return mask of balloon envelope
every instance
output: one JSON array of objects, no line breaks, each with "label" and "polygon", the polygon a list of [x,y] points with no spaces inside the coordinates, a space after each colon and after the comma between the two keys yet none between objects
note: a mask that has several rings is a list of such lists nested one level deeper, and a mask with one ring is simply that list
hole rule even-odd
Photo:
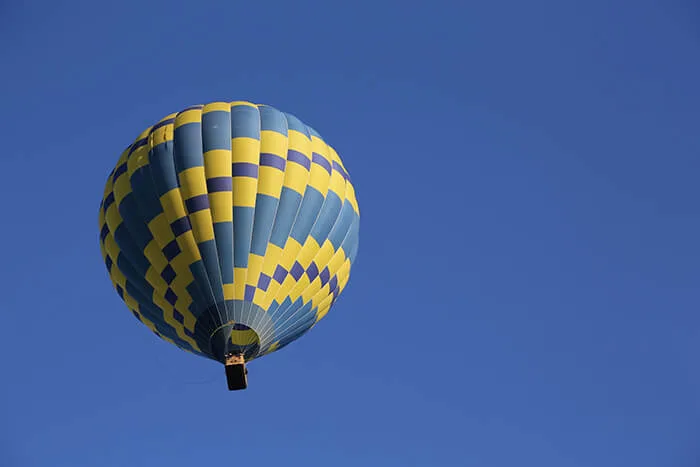
[{"label": "balloon envelope", "polygon": [[101,252],[114,287],[134,316],[161,338],[189,352],[223,362],[228,354],[243,354],[248,361],[280,349],[299,338],[325,316],[346,285],[358,249],[359,210],[352,182],[338,154],[318,133],[293,116],[271,107],[244,102],[216,102],[189,108],[168,116],[144,131],[122,153],[106,183],[99,214]]}]

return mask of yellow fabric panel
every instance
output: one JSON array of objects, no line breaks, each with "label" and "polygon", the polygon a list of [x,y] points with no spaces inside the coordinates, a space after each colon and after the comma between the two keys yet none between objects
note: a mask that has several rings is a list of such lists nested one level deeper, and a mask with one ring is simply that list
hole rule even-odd
[{"label": "yellow fabric panel", "polygon": [[211,213],[209,209],[198,211],[189,215],[189,217],[196,243],[202,243],[214,239],[214,232]]},{"label": "yellow fabric panel", "polygon": [[268,242],[266,253],[264,259],[263,265],[262,272],[268,276],[272,277],[276,268],[278,264],[278,260],[281,255],[283,250],[276,245]]},{"label": "yellow fabric panel", "polygon": [[273,280],[271,280],[269,287],[261,301],[257,302],[262,308],[267,310],[270,306],[276,295],[276,292],[280,289],[280,284]]},{"label": "yellow fabric panel", "polygon": [[339,165],[344,168],[341,160],[338,154],[332,145],[326,143],[327,151],[328,156],[330,160],[335,162]]},{"label": "yellow fabric panel", "polygon": [[221,111],[230,112],[231,103],[225,102],[220,101],[218,102],[212,102],[204,105],[202,109],[203,114],[210,112],[217,111]]},{"label": "yellow fabric panel", "polygon": [[[332,292],[328,283],[323,286],[320,285],[320,280],[316,285],[316,280],[315,283],[310,288],[306,290],[302,296],[305,304],[310,300],[312,305],[312,309],[320,309],[320,307],[323,302]],[[310,294],[310,298],[306,298],[309,296]]]},{"label": "yellow fabric panel", "polygon": [[255,104],[247,101],[233,101],[230,103],[230,107],[243,106],[247,106],[252,107],[257,109],[258,107],[259,106]]},{"label": "yellow fabric panel", "polygon": [[260,153],[267,153],[277,155],[286,159],[288,144],[288,138],[284,135],[275,131],[263,130],[261,132]]},{"label": "yellow fabric panel", "polygon": [[186,212],[179,188],[174,188],[167,192],[160,197],[160,200],[162,208],[168,223],[169,224],[185,216]]},{"label": "yellow fabric panel", "polygon": [[185,111],[178,113],[175,118],[175,122],[174,126],[177,128],[190,123],[201,123],[201,117],[202,113],[200,109],[189,109]]},{"label": "yellow fabric panel", "polygon": [[129,157],[127,164],[128,172],[130,178],[139,168],[140,168],[148,164],[150,160],[149,157],[149,149],[148,145],[143,145],[134,150]]},{"label": "yellow fabric panel", "polygon": [[270,196],[279,199],[285,176],[285,173],[276,168],[267,166],[260,166],[259,169],[258,193]]},{"label": "yellow fabric panel", "polygon": [[266,291],[256,288],[254,293],[253,302],[255,304],[259,306],[263,307],[264,303],[265,303]]},{"label": "yellow fabric panel", "polygon": [[172,123],[171,123],[155,129],[150,135],[149,138],[149,144],[151,148],[163,143],[173,140],[174,132]]},{"label": "yellow fabric panel", "polygon": [[256,332],[252,330],[232,330],[231,335],[231,342],[235,345],[243,346],[248,345],[253,345],[258,343],[258,336]]},{"label": "yellow fabric panel", "polygon": [[243,300],[245,294],[246,276],[247,268],[234,268],[234,299]]},{"label": "yellow fabric panel", "polygon": [[344,290],[348,282],[351,268],[351,262],[347,258],[343,265],[337,273],[339,294]]},{"label": "yellow fabric panel", "polygon": [[296,259],[302,246],[298,241],[291,237],[289,237],[282,253],[280,262],[283,267],[288,270]]},{"label": "yellow fabric panel", "polygon": [[257,284],[264,260],[264,257],[251,253],[248,258],[248,264],[246,278],[246,283],[252,286],[256,286]]},{"label": "yellow fabric panel", "polygon": [[180,185],[180,192],[184,200],[186,200],[199,195],[207,194],[207,188],[205,174],[205,170],[203,166],[195,166],[178,173],[178,177]]},{"label": "yellow fabric panel", "polygon": [[216,177],[232,177],[232,170],[231,163],[232,165],[231,152],[227,150],[216,149],[205,152],[203,156],[204,160],[206,178],[208,179]]},{"label": "yellow fabric panel", "polygon": [[154,268],[161,272],[165,268],[167,264],[167,260],[163,254],[160,246],[155,238],[147,244],[144,250],[144,254]]},{"label": "yellow fabric panel", "polygon": [[296,261],[298,261],[304,268],[306,270],[318,252],[320,247],[316,241],[313,237],[309,236],[300,252],[298,253]]},{"label": "yellow fabric panel", "polygon": [[343,177],[337,170],[333,170],[330,177],[328,189],[333,192],[337,194],[341,200],[345,200],[346,182]]},{"label": "yellow fabric panel", "polygon": [[322,139],[316,136],[312,135],[311,137],[312,151],[319,154],[327,154],[328,146],[326,142]]},{"label": "yellow fabric panel", "polygon": [[321,302],[318,308],[316,315],[316,323],[317,323],[326,316],[330,309],[332,303],[333,295],[327,295]]},{"label": "yellow fabric panel", "polygon": [[335,250],[330,240],[326,239],[323,245],[317,252],[313,260],[316,264],[319,270],[320,271],[327,266],[335,254]]},{"label": "yellow fabric panel", "polygon": [[115,232],[118,226],[122,223],[122,219],[117,206],[116,202],[109,206],[109,207],[106,211],[105,219],[108,226],[111,232]]},{"label": "yellow fabric panel", "polygon": [[[288,274],[276,294],[275,298],[278,303],[282,303],[287,296],[291,297],[291,292],[299,282],[304,282],[308,285],[308,278],[306,274],[302,275],[298,281],[290,274]],[[293,300],[297,298],[299,297],[293,297]]]},{"label": "yellow fabric panel", "polygon": [[347,259],[347,255],[342,247],[333,254],[332,258],[328,261],[327,266],[329,270],[331,276],[335,275],[340,269]]},{"label": "yellow fabric panel", "polygon": [[345,198],[349,201],[355,212],[359,217],[360,214],[359,207],[355,192],[354,186],[349,182],[348,182],[346,187]]},{"label": "yellow fabric panel", "polygon": [[232,222],[233,218],[232,203],[232,197],[230,192],[214,192],[209,194],[210,209],[212,217],[212,221],[215,223],[226,222]]},{"label": "yellow fabric panel", "polygon": [[241,207],[255,207],[257,192],[257,179],[246,177],[233,177],[233,197],[232,201],[234,206]]},{"label": "yellow fabric panel", "polygon": [[[226,300],[233,300],[235,295],[234,294],[234,285],[232,284],[223,284],[223,288],[224,298]],[[235,283],[235,279],[234,277],[234,281]]]},{"label": "yellow fabric panel", "polygon": [[312,142],[310,138],[305,134],[299,132],[295,130],[289,130],[288,133],[289,149],[302,153],[309,157],[311,156],[312,146]]},{"label": "yellow fabric panel", "polygon": [[317,164],[312,163],[309,177],[308,184],[309,185],[317,190],[325,197],[329,188],[330,176],[324,168]]},{"label": "yellow fabric panel", "polygon": [[293,190],[303,196],[304,193],[308,184],[310,172],[304,167],[298,164],[288,162],[287,167],[285,172],[284,185],[286,187]]},{"label": "yellow fabric panel", "polygon": [[[299,280],[292,284],[289,291],[284,295],[290,297],[293,302],[299,299],[302,295],[303,291],[310,287],[311,283],[307,274],[306,273],[301,276]],[[285,283],[281,289],[281,290],[285,290],[287,284]],[[278,295],[278,302],[280,298]]]},{"label": "yellow fabric panel", "polygon": [[243,162],[252,163],[257,165],[259,163],[260,145],[260,141],[256,139],[245,137],[237,137],[232,139],[232,162],[235,163]]},{"label": "yellow fabric panel", "polygon": [[148,226],[151,233],[161,249],[163,248],[175,238],[168,221],[164,213],[160,213],[149,222]]},{"label": "yellow fabric panel", "polygon": [[131,184],[128,173],[126,172],[117,178],[116,182],[114,183],[113,190],[115,197],[115,204],[120,205],[122,200],[129,194],[132,192]]},{"label": "yellow fabric panel", "polygon": [[167,284],[160,274],[161,269],[160,271],[152,265],[150,265],[145,275],[145,278],[148,284],[154,288],[153,297],[154,302],[160,306],[162,305],[157,301],[165,301],[163,296],[163,292],[167,289]]},{"label": "yellow fabric panel", "polygon": [[176,238],[176,240],[182,252],[177,256],[182,256],[188,259],[188,268],[191,263],[201,259],[201,256],[194,237],[192,231],[189,231],[182,234]]}]

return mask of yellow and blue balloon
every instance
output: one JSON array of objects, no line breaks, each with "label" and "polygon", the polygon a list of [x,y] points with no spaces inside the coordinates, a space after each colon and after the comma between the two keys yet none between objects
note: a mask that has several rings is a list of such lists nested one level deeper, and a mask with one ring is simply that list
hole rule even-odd
[{"label": "yellow and blue balloon", "polygon": [[247,362],[280,349],[302,336],[324,317],[346,286],[359,244],[359,209],[352,182],[337,152],[315,131],[295,117],[269,106],[242,102],[216,102],[187,108],[166,117],[144,131],[125,149],[106,183],[99,214],[101,252],[115,290],[135,317],[163,339],[187,351],[224,363],[233,354]]}]

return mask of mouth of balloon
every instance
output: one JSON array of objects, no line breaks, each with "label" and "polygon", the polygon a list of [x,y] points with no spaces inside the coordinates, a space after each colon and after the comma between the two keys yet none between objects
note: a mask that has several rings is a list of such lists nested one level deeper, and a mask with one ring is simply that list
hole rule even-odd
[{"label": "mouth of balloon", "polygon": [[252,360],[258,353],[260,349],[260,337],[256,331],[247,325],[233,321],[230,321],[220,326],[211,334],[210,341],[211,350],[214,357],[223,363],[228,355],[243,355],[246,361]]}]

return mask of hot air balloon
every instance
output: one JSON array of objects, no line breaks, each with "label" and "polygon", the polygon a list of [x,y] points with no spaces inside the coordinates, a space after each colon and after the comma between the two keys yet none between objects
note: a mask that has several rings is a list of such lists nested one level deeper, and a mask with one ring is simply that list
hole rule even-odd
[{"label": "hot air balloon", "polygon": [[230,391],[248,387],[246,363],[281,349],[300,338],[326,315],[346,287],[359,245],[359,209],[351,179],[336,151],[313,129],[294,116],[269,106],[239,101],[192,106],[168,116],[145,130],[123,151],[106,182],[99,213],[100,243],[102,255],[114,288],[133,315],[160,338],[188,352],[223,363]]}]

